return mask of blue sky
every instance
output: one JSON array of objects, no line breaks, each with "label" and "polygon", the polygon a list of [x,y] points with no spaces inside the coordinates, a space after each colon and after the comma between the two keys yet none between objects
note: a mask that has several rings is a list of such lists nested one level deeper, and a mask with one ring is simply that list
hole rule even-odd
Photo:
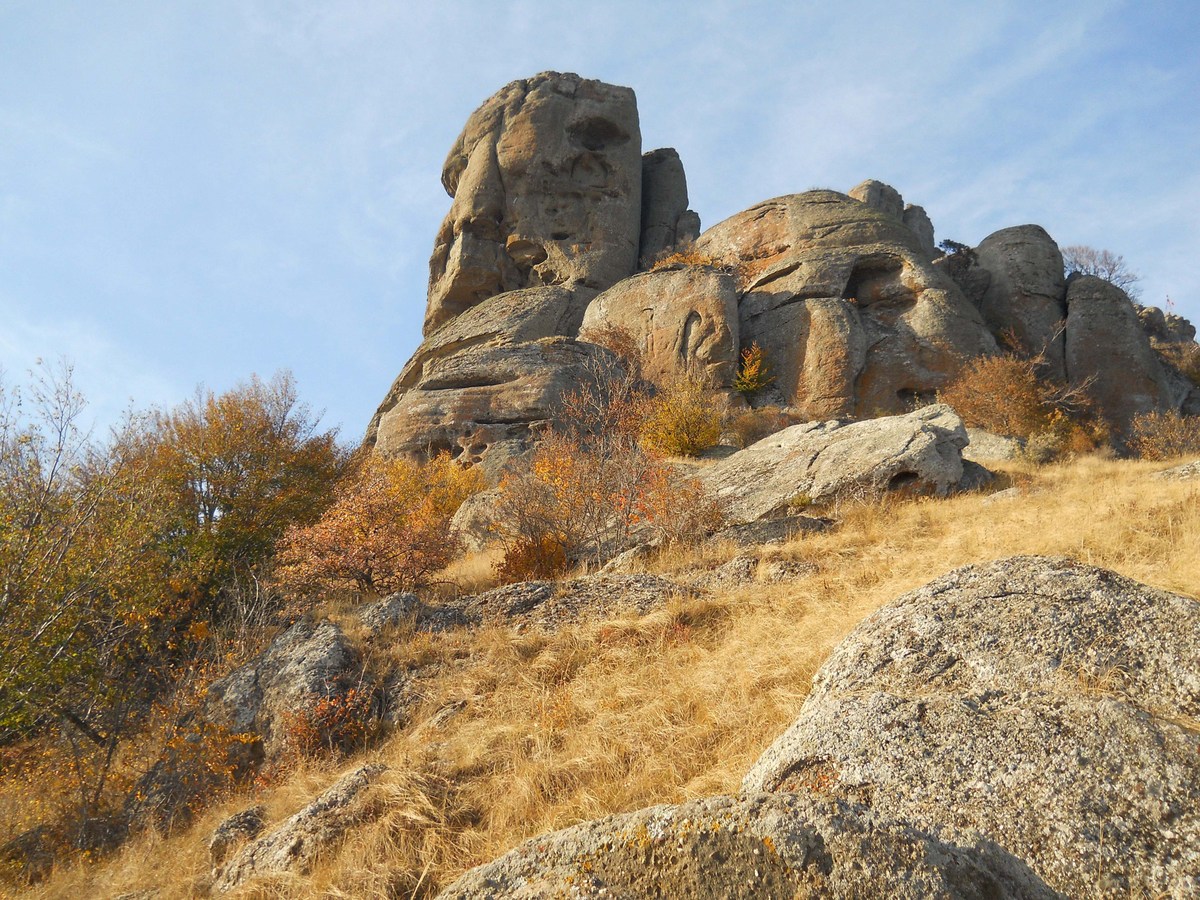
[{"label": "blue sky", "polygon": [[823,186],[845,191],[868,176],[888,182],[929,211],[939,237],[975,244],[998,227],[1040,223],[1060,242],[1112,249],[1142,275],[1143,303],[1165,303],[1200,321],[1200,53],[1200,6],[1191,2],[688,2],[304,2],[300,0],[0,1],[0,365],[14,381],[38,358],[68,357],[102,425],[127,406],[173,405],[201,384],[220,391],[253,374],[293,369],[303,398],[354,441],[419,339],[432,237],[450,202],[439,184],[441,162],[470,111],[509,80],[554,68],[629,86],[638,94],[644,147],[676,146],[687,169],[691,201],[707,226],[769,197]]}]

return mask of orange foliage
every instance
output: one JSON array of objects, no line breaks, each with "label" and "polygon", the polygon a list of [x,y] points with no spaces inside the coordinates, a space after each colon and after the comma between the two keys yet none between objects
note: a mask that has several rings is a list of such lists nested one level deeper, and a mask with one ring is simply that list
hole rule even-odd
[{"label": "orange foliage", "polygon": [[426,584],[433,573],[443,568],[461,548],[449,522],[463,501],[483,485],[477,470],[463,468],[443,454],[424,465],[401,459],[388,460],[370,455],[335,489],[335,501],[314,525],[289,528],[278,546],[276,581],[285,592],[294,597],[321,591],[352,589],[368,594],[385,594]]}]

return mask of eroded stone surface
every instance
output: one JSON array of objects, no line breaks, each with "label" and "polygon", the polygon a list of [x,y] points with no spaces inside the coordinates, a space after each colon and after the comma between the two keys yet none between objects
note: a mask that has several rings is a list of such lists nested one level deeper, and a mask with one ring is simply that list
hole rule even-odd
[{"label": "eroded stone surface", "polygon": [[826,802],[800,794],[756,795],[741,797],[720,796],[605,818],[536,838],[491,863],[468,872],[440,895],[441,900],[480,898],[604,897],[625,900],[650,897],[708,900],[779,897],[889,898],[1057,898],[1021,861],[971,835],[956,835],[957,842],[899,823],[881,819],[859,805]]},{"label": "eroded stone surface", "polygon": [[697,242],[697,249],[729,264],[738,264],[744,274],[739,302],[739,339],[742,346],[757,342],[763,349],[776,381],[763,394],[764,401],[797,406],[811,419],[900,412],[931,396],[960,370],[964,359],[995,351],[996,344],[977,311],[950,279],[933,267],[920,238],[896,215],[832,191],[812,191],[764,202],[707,230]]},{"label": "eroded stone surface", "polygon": [[607,326],[621,328],[634,337],[642,353],[643,375],[661,386],[681,379],[694,378],[713,387],[731,385],[737,370],[739,357],[737,293],[733,275],[707,266],[680,266],[641,274],[618,283],[593,299],[584,315],[582,335],[585,340],[590,329]]},{"label": "eroded stone surface", "polygon": [[801,424],[784,429],[700,471],[696,477],[714,496],[728,504],[728,516],[734,521],[748,522],[781,517],[796,507],[841,498],[872,497],[892,489],[943,496],[957,489],[963,477],[962,449],[969,440],[961,420],[948,406],[937,404],[903,415],[850,423],[834,421]]},{"label": "eroded stone surface", "polygon": [[931,827],[973,828],[1027,862],[1047,883],[1071,896],[1195,896],[1200,887],[1200,614],[1198,601],[1150,588],[1107,571],[1055,558],[1018,557],[957,570],[885,606],[848,636],[819,671],[798,719],[754,765],[744,781],[744,790],[812,791],[822,796],[866,802],[876,813]]},{"label": "eroded stone surface", "polygon": [[636,268],[640,240],[642,167],[641,138],[633,90],[567,74],[549,72],[512,82],[492,96],[470,117],[444,163],[442,181],[454,202],[438,233],[431,259],[426,335],[489,296],[537,285],[580,285],[600,290],[631,274]]},{"label": "eroded stone surface", "polygon": [[663,148],[644,154],[642,162],[642,204],[639,266],[644,269],[649,267],[657,257],[694,240],[700,234],[698,214],[688,208],[688,197],[685,171],[677,151],[671,148]]}]

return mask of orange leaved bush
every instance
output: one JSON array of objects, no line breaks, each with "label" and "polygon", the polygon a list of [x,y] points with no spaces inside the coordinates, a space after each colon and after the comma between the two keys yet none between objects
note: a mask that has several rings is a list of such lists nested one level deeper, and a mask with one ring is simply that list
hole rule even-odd
[{"label": "orange leaved bush", "polygon": [[483,486],[478,470],[462,468],[445,453],[426,463],[368,455],[335,490],[335,500],[322,517],[313,525],[289,528],[278,545],[276,581],[282,591],[293,598],[349,588],[373,596],[421,586],[454,558],[461,543],[450,527],[451,518],[465,499]]}]

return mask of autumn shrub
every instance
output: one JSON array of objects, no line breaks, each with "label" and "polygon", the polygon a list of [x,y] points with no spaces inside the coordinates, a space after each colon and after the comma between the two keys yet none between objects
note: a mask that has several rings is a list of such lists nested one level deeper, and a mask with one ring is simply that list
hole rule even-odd
[{"label": "autumn shrub", "polygon": [[1010,355],[996,355],[977,358],[966,365],[955,379],[937,393],[939,401],[950,405],[968,426],[981,428],[1004,436],[1025,439],[1038,432],[1049,430],[1053,406],[1049,391],[1038,377],[1031,361]]},{"label": "autumn shrub", "polygon": [[730,416],[725,423],[726,430],[731,433],[738,446],[744,448],[768,436],[804,420],[802,416],[795,412],[790,412],[779,406],[766,406],[758,408],[740,411]]},{"label": "autumn shrub", "polygon": [[315,695],[310,697],[296,709],[284,712],[281,723],[285,760],[292,761],[302,758],[343,755],[364,746],[373,731],[374,720],[371,714],[372,699],[369,691],[354,688],[340,695],[325,696]]},{"label": "autumn shrub", "polygon": [[698,250],[692,242],[676,248],[666,250],[655,259],[651,267],[651,271],[658,271],[675,266],[699,266],[724,267],[724,262],[720,258]]},{"label": "autumn shrub", "polygon": [[679,379],[669,385],[646,405],[639,436],[643,445],[650,453],[666,456],[696,456],[718,443],[721,433],[721,413],[713,404],[712,399],[699,382],[693,379]]},{"label": "autumn shrub", "polygon": [[368,455],[336,489],[334,502],[320,519],[312,525],[289,528],[278,545],[276,579],[281,591],[293,598],[304,598],[319,592],[355,591],[369,595],[382,595],[427,584],[433,574],[446,566],[462,548],[449,523],[463,501],[483,486],[478,469],[464,468],[443,453],[426,463]]},{"label": "autumn shrub", "polygon": [[1190,380],[1195,385],[1200,387],[1200,344],[1193,342],[1173,342],[1171,343],[1157,343],[1154,348],[1160,357]]},{"label": "autumn shrub", "polygon": [[1200,417],[1194,416],[1185,417],[1174,411],[1145,413],[1134,418],[1128,443],[1130,451],[1141,458],[1151,460],[1165,460],[1200,453]]},{"label": "autumn shrub", "polygon": [[733,381],[733,389],[741,393],[752,393],[766,387],[775,380],[766,361],[765,353],[756,340],[749,346],[741,350],[738,370]]},{"label": "autumn shrub", "polygon": [[[697,531],[713,519],[711,507],[698,488],[683,487],[667,466],[655,457],[653,441],[646,441],[646,423],[660,421],[663,397],[650,398],[646,387],[631,376],[625,366],[600,363],[576,389],[564,395],[558,430],[542,441],[526,465],[505,474],[501,482],[493,520],[495,532],[506,552],[496,567],[496,576],[504,582],[557,576],[580,562],[598,563],[629,542],[635,531],[666,541]],[[705,413],[712,416],[719,437],[719,418],[706,407]]]}]

